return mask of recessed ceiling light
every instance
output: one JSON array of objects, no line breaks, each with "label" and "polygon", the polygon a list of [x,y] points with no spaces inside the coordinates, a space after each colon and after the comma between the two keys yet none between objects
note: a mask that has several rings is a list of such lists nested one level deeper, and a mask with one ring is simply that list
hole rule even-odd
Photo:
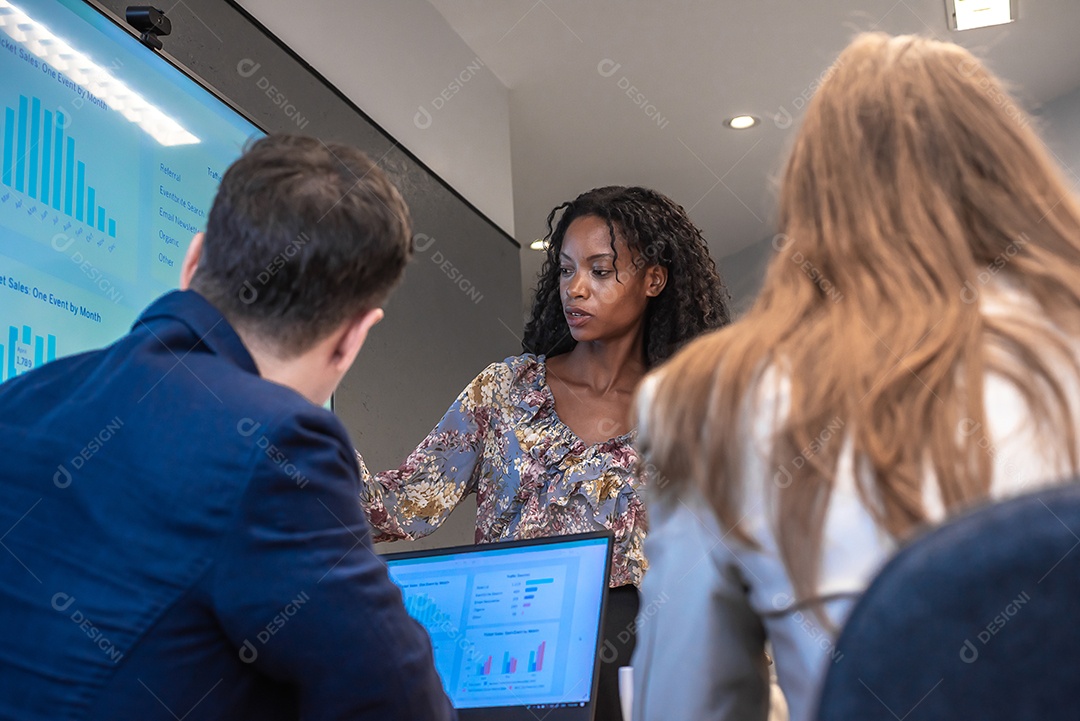
[{"label": "recessed ceiling light", "polygon": [[730,128],[738,130],[747,129],[755,126],[759,123],[759,119],[753,116],[743,114],[745,115],[738,115],[724,121],[724,125]]},{"label": "recessed ceiling light", "polygon": [[543,251],[547,249],[547,240],[539,238],[530,243],[530,249],[539,251]]},{"label": "recessed ceiling light", "polygon": [[946,0],[946,7],[950,29],[960,31],[1009,23],[1017,19],[1018,15],[1018,0]]}]

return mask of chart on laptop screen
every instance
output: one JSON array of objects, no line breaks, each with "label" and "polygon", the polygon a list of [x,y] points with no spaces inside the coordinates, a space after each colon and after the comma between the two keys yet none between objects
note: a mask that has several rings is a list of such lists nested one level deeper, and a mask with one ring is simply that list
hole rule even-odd
[{"label": "chart on laptop screen", "polygon": [[429,630],[437,667],[446,690],[457,708],[464,708],[589,701],[606,556],[606,545],[594,542],[585,554],[581,545],[525,547],[487,553],[469,553],[434,558],[391,560],[390,575],[402,590],[408,612]]}]

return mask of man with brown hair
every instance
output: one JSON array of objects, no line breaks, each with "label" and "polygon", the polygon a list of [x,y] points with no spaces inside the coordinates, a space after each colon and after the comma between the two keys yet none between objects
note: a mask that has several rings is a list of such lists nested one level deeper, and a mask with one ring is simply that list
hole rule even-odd
[{"label": "man with brown hair", "polygon": [[411,226],[404,201],[380,170],[357,149],[306,138],[274,135],[257,142],[225,173],[204,233],[195,237],[182,267],[181,289],[154,301],[126,336],[107,348],[54,361],[4,384],[0,407],[0,524],[6,553],[0,554],[0,612],[6,623],[0,646],[0,719],[449,719],[455,716],[435,671],[429,638],[404,610],[399,592],[374,552],[358,499],[358,469],[347,433],[335,416],[321,407],[347,372],[411,255]]}]

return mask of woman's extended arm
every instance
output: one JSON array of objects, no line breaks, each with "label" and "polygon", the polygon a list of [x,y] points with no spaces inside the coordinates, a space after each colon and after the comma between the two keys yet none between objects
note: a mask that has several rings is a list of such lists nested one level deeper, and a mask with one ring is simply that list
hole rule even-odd
[{"label": "woman's extended arm", "polygon": [[425,536],[436,530],[466,495],[475,491],[481,474],[484,445],[494,420],[502,412],[495,398],[503,393],[508,381],[509,369],[505,363],[496,363],[488,367],[465,388],[435,427],[398,469],[375,474],[370,474],[362,457],[357,453],[362,485],[360,499],[363,509],[375,531],[375,541],[410,540]]}]

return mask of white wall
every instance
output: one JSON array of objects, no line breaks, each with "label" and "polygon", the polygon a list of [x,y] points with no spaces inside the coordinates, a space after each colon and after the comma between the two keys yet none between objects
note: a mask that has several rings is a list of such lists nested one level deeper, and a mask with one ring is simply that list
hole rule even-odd
[{"label": "white wall", "polygon": [[1074,192],[1080,192],[1080,87],[1044,105],[1037,117],[1038,129],[1054,154]]},{"label": "white wall", "polygon": [[[510,149],[509,92],[431,5],[423,0],[366,0],[357,3],[338,0],[240,0],[240,4],[347,96],[372,119],[508,234],[515,234]],[[341,63],[345,50],[358,64]]]}]

